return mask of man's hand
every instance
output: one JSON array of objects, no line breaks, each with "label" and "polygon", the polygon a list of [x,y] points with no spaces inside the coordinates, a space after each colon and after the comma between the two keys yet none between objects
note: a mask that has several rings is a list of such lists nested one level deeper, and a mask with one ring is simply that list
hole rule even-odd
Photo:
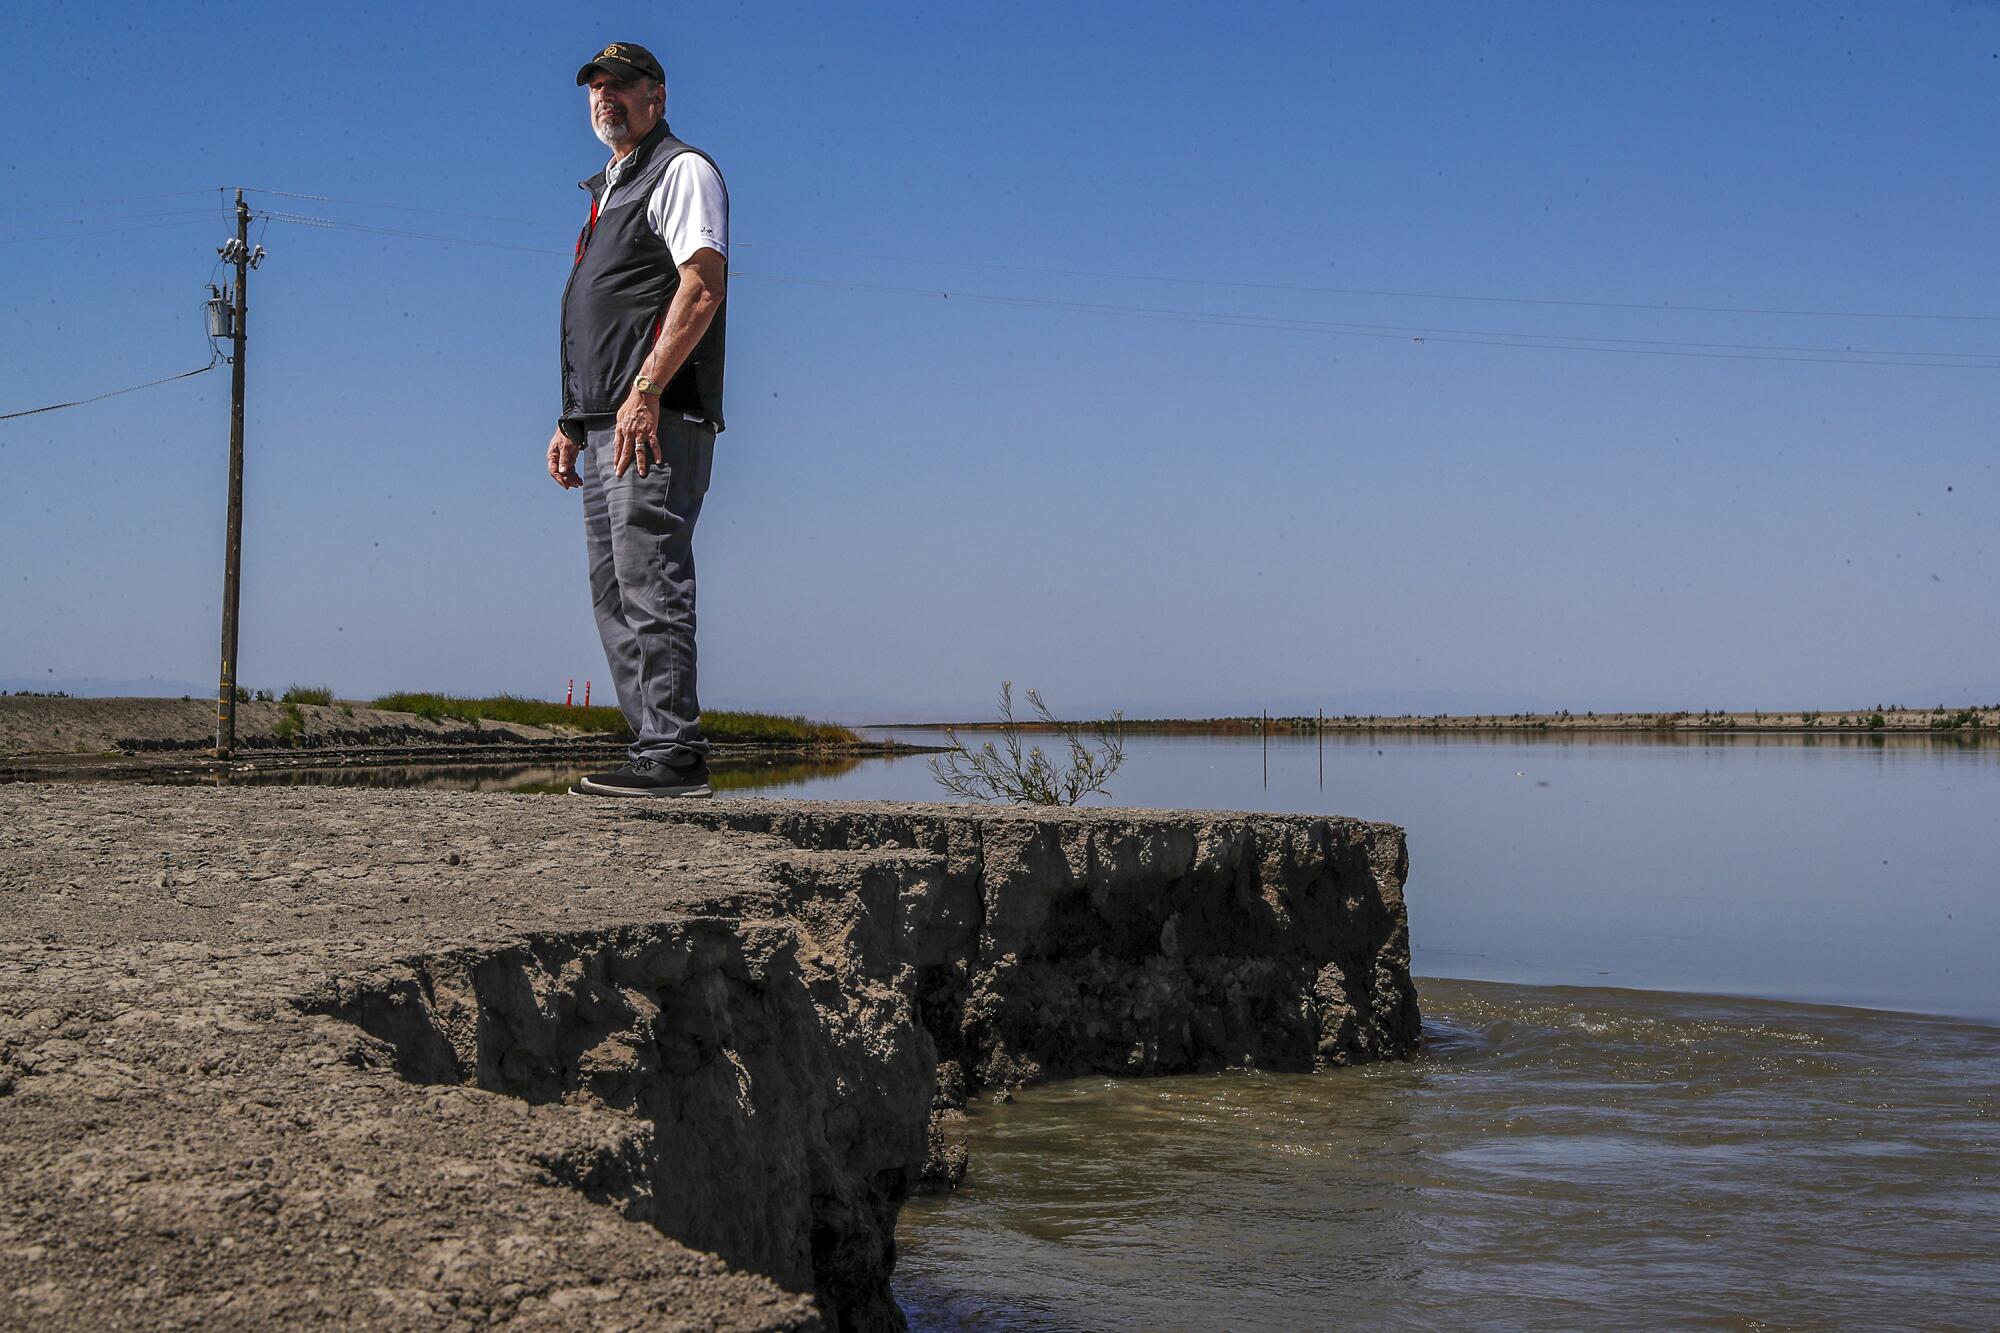
[{"label": "man's hand", "polygon": [[566,489],[581,487],[583,483],[575,468],[575,461],[579,452],[579,446],[559,427],[549,441],[547,464],[549,474],[558,485]]},{"label": "man's hand", "polygon": [[618,412],[616,418],[614,468],[615,475],[622,478],[635,461],[640,478],[648,475],[648,452],[654,465],[664,462],[658,435],[661,402],[657,396],[641,393],[634,387]]}]

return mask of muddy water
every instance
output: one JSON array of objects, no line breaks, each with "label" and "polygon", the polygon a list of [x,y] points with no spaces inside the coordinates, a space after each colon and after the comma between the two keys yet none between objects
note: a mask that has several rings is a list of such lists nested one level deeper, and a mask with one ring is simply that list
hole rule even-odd
[{"label": "muddy water", "polygon": [[[1410,833],[1410,917],[1418,972],[1481,979],[1421,982],[1428,1050],[1417,1063],[1330,1074],[1070,1083],[976,1110],[966,1186],[905,1210],[899,1292],[919,1330],[1442,1328],[1995,1328],[2000,1302],[2000,904],[1993,812],[2000,809],[2000,746],[1763,738],[1692,744],[1355,737],[1326,745],[1147,738],[1120,777],[1126,801],[1354,813],[1402,823]],[[1800,1001],[1963,1015],[1958,1021]]]},{"label": "muddy water", "polygon": [[1428,1051],[1418,1063],[1309,1074],[1069,1082],[975,1110],[971,1176],[953,1197],[914,1200],[904,1213],[897,1291],[917,1330],[1991,1327],[2000,1292],[2000,1027],[1898,1014],[1641,992],[1425,981]]}]

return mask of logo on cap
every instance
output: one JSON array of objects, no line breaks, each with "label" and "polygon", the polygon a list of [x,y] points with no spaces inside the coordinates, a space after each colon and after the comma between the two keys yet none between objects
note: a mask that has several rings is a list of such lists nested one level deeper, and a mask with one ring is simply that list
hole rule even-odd
[{"label": "logo on cap", "polygon": [[600,54],[600,58],[622,58],[623,54],[622,48],[619,44],[613,43],[605,48]]}]

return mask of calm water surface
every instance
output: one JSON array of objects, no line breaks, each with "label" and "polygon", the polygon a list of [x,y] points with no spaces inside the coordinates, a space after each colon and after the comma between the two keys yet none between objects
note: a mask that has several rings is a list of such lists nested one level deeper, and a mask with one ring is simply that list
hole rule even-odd
[{"label": "calm water surface", "polygon": [[[1411,865],[1407,891],[1416,968],[1419,974],[1541,984],[1580,984],[1783,998],[2000,1020],[2000,744],[1969,745],[1920,737],[1884,742],[1775,736],[1678,743],[1620,740],[1520,740],[1350,736],[1276,741],[1266,751],[1255,738],[1135,738],[1112,788],[1120,805],[1343,814],[1398,823],[1408,831]],[[935,800],[936,786],[920,758],[865,766],[801,794]],[[899,739],[935,742],[935,733],[902,732]]]},{"label": "calm water surface", "polygon": [[[918,1330],[1437,1328],[1993,1328],[2000,1302],[2000,807],[2000,746],[1911,739],[1745,737],[1681,742],[1346,736],[1326,739],[1134,738],[1113,788],[1119,805],[1346,814],[1400,823],[1410,835],[1408,902],[1426,1024],[1426,1052],[1417,1062],[1312,1075],[1073,1081],[972,1110],[972,1173],[953,1196],[913,1201],[904,1213],[897,1291]],[[834,799],[939,800],[924,760],[718,772],[723,787]],[[575,776],[564,769],[471,777],[459,770],[452,784],[560,792]]]}]

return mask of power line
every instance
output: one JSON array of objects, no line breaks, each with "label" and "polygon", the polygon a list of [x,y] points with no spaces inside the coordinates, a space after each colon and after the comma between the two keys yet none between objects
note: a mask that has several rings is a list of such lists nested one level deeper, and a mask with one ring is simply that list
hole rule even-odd
[{"label": "power line", "polygon": [[206,219],[206,214],[204,209],[200,217],[187,217],[155,222],[105,227],[79,226],[58,231],[29,235],[12,235],[0,237],[0,245],[26,244],[61,241],[193,225]]},{"label": "power line", "polygon": [[383,227],[288,212],[270,211],[264,214],[269,220],[325,229],[349,230],[404,239],[415,239],[455,245],[467,245],[541,255],[568,255],[567,251],[549,247],[533,247],[444,234]]},{"label": "power line", "polygon": [[761,248],[798,253],[999,271],[1254,290],[1460,302],[1526,305],[1664,313],[1698,313],[1823,318],[1985,322],[2000,322],[2000,315],[1865,311],[1841,311],[1660,303],[1618,302],[1396,290],[1348,288],[1302,284],[1258,282],[945,259],[740,241],[740,248]]},{"label": "power line", "polygon": [[0,224],[0,228],[11,230],[30,228],[58,229],[110,222],[209,216],[206,207],[153,209],[111,213],[90,213],[68,218],[38,218]]},{"label": "power line", "polygon": [[[1642,341],[1491,331],[1431,331],[1418,327],[1394,332],[1383,326],[1355,325],[1218,312],[1049,300],[987,293],[914,288],[741,271],[731,274],[784,283],[1025,308],[1069,311],[1162,321],[1311,332],[1335,336],[1404,342],[1513,347],[1733,360],[2000,370],[2000,357],[1977,353],[1908,352],[1695,343],[1625,344]],[[1985,358],[1981,361],[1921,359],[1929,357]]]},{"label": "power line", "polygon": [[[1606,301],[1391,289],[1352,288],[1311,284],[1263,282],[922,257],[908,254],[824,248],[738,240],[737,248],[778,250],[793,253],[1045,275],[1295,293],[1662,313],[1695,313],[1810,318],[1870,319],[1953,322],[2000,322],[2000,315],[1896,311],[1869,311]],[[256,188],[253,192],[283,197],[528,226],[549,225],[537,220]]]},{"label": "power line", "polygon": [[[937,290],[734,270],[731,275],[784,283],[973,302],[1169,321],[1277,329],[1390,340],[1586,351],[1606,351],[1728,359],[1864,365],[1895,365],[2000,369],[2000,355],[1976,352],[1702,342],[1535,333],[1507,330],[1440,328],[1304,320],[1258,315],[1043,299],[974,292],[942,293]],[[448,244],[461,244],[538,254],[562,255],[564,251],[443,234],[382,227],[295,213],[270,212],[271,220]]]},{"label": "power line", "polygon": [[8,214],[69,208],[86,208],[113,204],[210,194],[211,189],[199,189],[167,192],[156,194],[116,197],[105,199],[82,201],[68,201],[16,206],[0,209],[0,214]]},{"label": "power line", "polygon": [[243,187],[246,193],[327,203],[333,203],[437,216],[541,227],[550,225],[546,219],[527,219],[374,201],[359,200],[325,195],[266,189],[259,187]]},{"label": "power line", "polygon": [[[1157,321],[1266,329],[1388,341],[1688,357],[1710,359],[2000,370],[2000,353],[1624,338],[1593,335],[1544,334],[1515,330],[1326,321],[1220,311],[1028,297],[733,270],[731,276],[795,285]],[[807,247],[761,245],[766,249],[859,258],[886,259],[995,271],[1172,283],[1248,290],[1384,296],[1603,309],[1852,318],[1986,320],[2000,317],[1872,312],[1797,311],[1711,306],[1662,306],[1533,298],[1508,298],[1242,282],[970,261],[936,260]],[[264,210],[263,220],[318,228],[541,255],[566,255],[568,251],[435,232],[386,227],[289,211]],[[528,221],[263,189],[269,195],[504,222]],[[184,224],[168,221],[119,228],[67,231],[55,237],[0,238],[0,245]],[[743,248],[759,248],[760,243],[738,242]],[[165,217],[157,213],[129,217]]]},{"label": "power line", "polygon": [[219,350],[213,349],[214,354],[208,364],[191,370],[76,400],[15,412],[0,414],[0,421],[10,420],[83,405],[192,377],[212,369],[223,360]]},{"label": "power line", "polygon": [[[1032,274],[1293,293],[1639,312],[1658,314],[1689,313],[1773,317],[2000,323],[2000,315],[1984,314],[1869,310],[1850,310],[1591,300],[1396,289],[1354,288],[1312,284],[1266,282],[925,257],[897,252],[877,252],[738,240],[737,247],[870,260]],[[549,226],[539,220],[259,187],[242,187],[246,193],[523,226]],[[433,233],[422,233],[278,213],[270,216],[307,225],[346,228],[421,239],[540,253],[564,253],[560,250],[517,246]],[[40,204],[0,210],[0,214],[69,207],[73,208],[211,193],[205,189],[77,202]]]}]

